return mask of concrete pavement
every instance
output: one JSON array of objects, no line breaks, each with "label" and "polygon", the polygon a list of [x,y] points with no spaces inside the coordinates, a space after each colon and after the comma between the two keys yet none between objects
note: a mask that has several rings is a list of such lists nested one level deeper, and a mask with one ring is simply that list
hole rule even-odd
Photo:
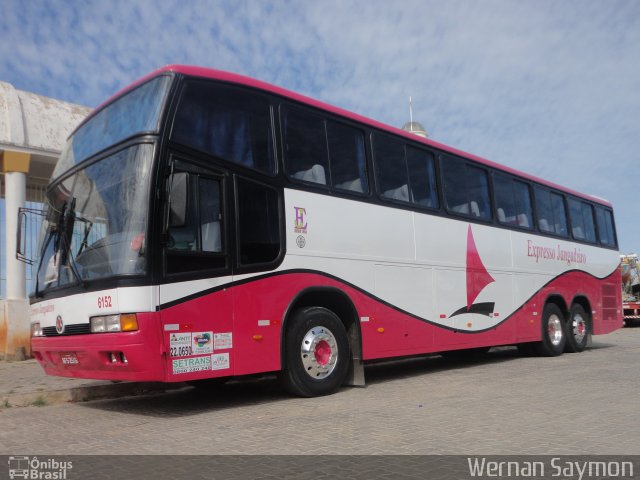
[{"label": "concrete pavement", "polygon": [[[133,396],[192,388],[182,383],[169,384],[149,382],[122,382],[80,379],[48,376],[34,358],[26,361],[14,362],[0,362],[0,409],[14,407],[43,406],[71,402],[81,402],[102,399],[112,399],[129,396]],[[592,354],[604,348],[600,354],[607,350],[606,346],[618,343],[621,349],[613,349],[611,353],[616,357],[621,351],[631,355],[640,355],[640,328],[626,328],[609,335],[595,338]],[[519,357],[516,351],[505,346],[494,351],[491,359],[510,358]],[[377,375],[386,370],[383,364],[367,368],[367,381],[375,381]],[[622,362],[618,367],[638,371],[637,363]],[[457,369],[456,363],[445,362],[443,368]],[[400,363],[409,362],[408,365],[414,364],[416,360],[401,360]],[[569,354],[567,360],[581,358]],[[553,359],[537,359],[543,364]],[[391,371],[396,371],[397,367],[392,367],[395,362],[391,361]],[[606,359],[604,364],[615,369]],[[482,388],[492,388],[489,384]],[[582,355],[590,355],[588,351]]]},{"label": "concrete pavement", "polygon": [[184,388],[185,384],[174,384],[127,382],[117,382],[81,379],[48,376],[35,359],[25,361],[15,362],[0,362],[0,408],[49,405],[67,402],[74,402],[119,397]]}]

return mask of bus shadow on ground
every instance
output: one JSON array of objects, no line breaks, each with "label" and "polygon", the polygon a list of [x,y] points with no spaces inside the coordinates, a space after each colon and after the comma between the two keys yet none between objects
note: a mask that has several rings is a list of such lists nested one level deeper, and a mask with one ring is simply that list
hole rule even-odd
[{"label": "bus shadow on ground", "polygon": [[367,384],[373,384],[405,378],[438,373],[445,371],[452,371],[460,369],[466,369],[472,367],[511,361],[524,356],[514,347],[498,347],[485,354],[463,355],[452,357],[435,354],[398,359],[386,360],[371,364],[366,367],[366,378]]},{"label": "bus shadow on ground", "polygon": [[126,397],[115,399],[91,401],[77,404],[78,406],[105,411],[110,411],[156,417],[183,417],[207,412],[238,408],[248,406],[287,400],[293,398],[281,388],[278,379],[273,375],[257,379],[233,380],[226,384],[208,388],[195,388],[187,385],[182,389],[133,397]]},{"label": "bus shadow on ground", "polygon": [[[233,380],[226,384],[204,389],[187,386],[178,390],[132,397],[85,402],[76,404],[84,408],[156,417],[185,417],[213,411],[221,411],[255,405],[292,401],[298,399],[285,392],[275,374],[254,378]],[[365,368],[366,385],[381,384],[407,378],[501,363],[526,358],[516,347],[495,347],[487,354],[456,357],[447,357],[436,354],[389,360],[368,364]],[[596,342],[588,350],[599,350],[617,346],[613,344]]]}]

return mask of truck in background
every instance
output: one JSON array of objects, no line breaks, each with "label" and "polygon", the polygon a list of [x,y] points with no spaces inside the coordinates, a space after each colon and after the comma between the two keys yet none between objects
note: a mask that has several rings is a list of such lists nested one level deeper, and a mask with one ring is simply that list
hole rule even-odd
[{"label": "truck in background", "polygon": [[629,254],[627,255],[621,255],[621,261],[622,283],[623,295],[622,295],[625,326],[631,326],[640,323],[640,267],[637,254]]}]

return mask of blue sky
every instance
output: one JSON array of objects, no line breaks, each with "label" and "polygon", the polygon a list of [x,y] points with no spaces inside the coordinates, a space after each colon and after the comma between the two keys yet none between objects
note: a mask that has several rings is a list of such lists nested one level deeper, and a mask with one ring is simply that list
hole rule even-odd
[{"label": "blue sky", "polygon": [[640,2],[635,0],[589,1],[585,0],[381,1],[239,1],[154,0],[150,1],[4,0],[0,22],[0,80],[10,82],[17,88],[94,107],[114,92],[152,70],[168,63],[185,63],[227,70],[259,78],[396,126],[408,120],[408,96],[413,98],[414,118],[422,122],[433,139],[587,193],[607,198],[615,205],[621,251],[640,251],[640,30]]}]

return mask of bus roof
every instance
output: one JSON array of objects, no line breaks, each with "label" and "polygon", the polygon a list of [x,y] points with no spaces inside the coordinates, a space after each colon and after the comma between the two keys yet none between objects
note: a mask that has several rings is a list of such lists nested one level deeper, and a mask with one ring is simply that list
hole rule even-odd
[{"label": "bus roof", "polygon": [[414,142],[422,143],[445,152],[461,156],[485,165],[582,198],[611,207],[611,203],[604,199],[591,195],[584,194],[540,178],[497,163],[481,157],[429,139],[420,137],[403,130],[343,109],[268,83],[245,76],[215,69],[194,66],[171,64],[154,71],[119,91],[98,107],[86,118],[82,125],[97,112],[117,98],[149,79],[166,72],[173,72],[185,75],[217,80],[246,86],[258,89],[284,97],[352,120],[409,139]]}]

